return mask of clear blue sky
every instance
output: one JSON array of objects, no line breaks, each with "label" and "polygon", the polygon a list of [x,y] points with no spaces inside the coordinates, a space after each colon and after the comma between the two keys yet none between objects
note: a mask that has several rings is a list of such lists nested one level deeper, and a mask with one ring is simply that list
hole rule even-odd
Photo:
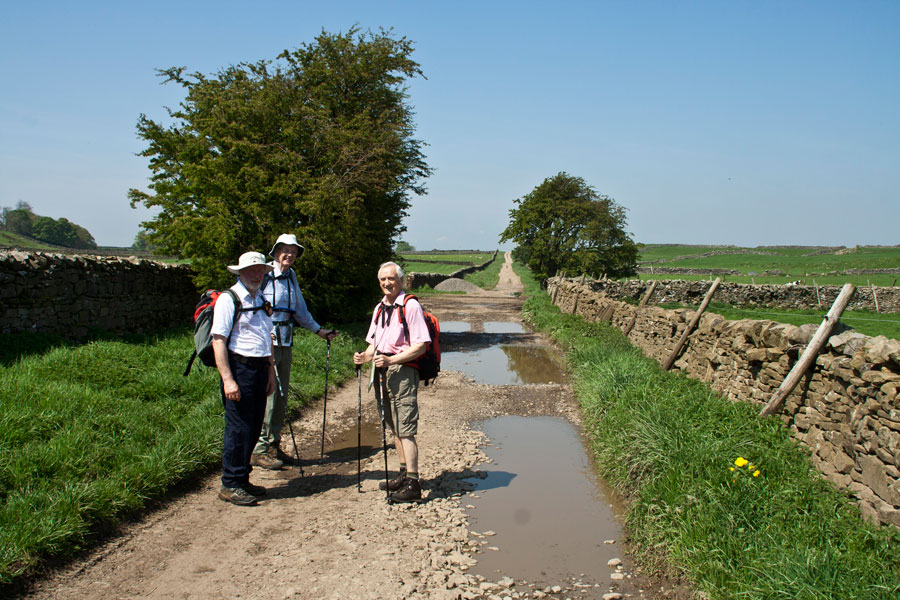
[{"label": "clear blue sky", "polygon": [[405,239],[418,248],[495,248],[514,201],[560,170],[578,176],[628,209],[628,228],[639,242],[836,245],[900,244],[900,2],[761,2],[716,0],[708,2],[542,2],[512,1],[396,2],[352,2],[5,2],[0,32],[0,207],[27,201],[40,214],[69,218],[87,227],[101,245],[130,245],[147,212],[128,207],[127,188],[146,188],[149,172],[134,126],[141,112],[160,120],[183,96],[179,87],[161,86],[154,69],[178,65],[209,74],[229,64],[268,58],[312,40],[322,30],[344,32],[356,22],[364,29],[389,28],[415,42],[417,58],[428,78],[411,81],[409,92],[433,174],[426,196],[414,197]]}]

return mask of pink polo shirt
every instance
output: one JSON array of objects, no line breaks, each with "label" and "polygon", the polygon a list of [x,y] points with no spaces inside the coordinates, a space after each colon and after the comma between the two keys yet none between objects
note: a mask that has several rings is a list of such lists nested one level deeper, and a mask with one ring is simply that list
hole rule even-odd
[{"label": "pink polo shirt", "polygon": [[378,315],[380,305],[389,306],[385,297],[373,311],[372,321],[365,340],[373,345],[381,353],[396,354],[408,348],[414,344],[431,341],[421,305],[416,299],[410,300],[405,308],[405,318],[409,331],[409,339],[407,339],[399,317],[399,312],[406,292],[401,292],[394,302],[395,307],[385,325],[382,327],[382,316]]}]

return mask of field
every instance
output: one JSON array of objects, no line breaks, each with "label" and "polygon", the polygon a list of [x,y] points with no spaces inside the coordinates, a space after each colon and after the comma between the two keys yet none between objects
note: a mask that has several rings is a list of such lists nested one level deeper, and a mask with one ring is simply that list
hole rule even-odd
[{"label": "field", "polygon": [[404,253],[400,256],[402,264],[407,272],[424,272],[444,274],[450,274],[464,267],[482,264],[490,259],[494,252],[461,252],[459,253],[436,253],[432,254],[416,253]]},{"label": "field", "polygon": [[658,269],[673,268],[696,269],[727,269],[739,271],[741,275],[719,275],[725,282],[781,284],[798,280],[807,285],[841,285],[848,282],[858,286],[866,285],[887,286],[897,285],[900,273],[847,273],[851,270],[867,271],[900,268],[900,246],[859,246],[851,248],[799,247],[768,247],[744,248],[725,246],[647,245],[642,248],[639,267],[653,269],[653,273],[641,273],[641,279],[708,279],[708,274],[681,274],[659,273]]}]

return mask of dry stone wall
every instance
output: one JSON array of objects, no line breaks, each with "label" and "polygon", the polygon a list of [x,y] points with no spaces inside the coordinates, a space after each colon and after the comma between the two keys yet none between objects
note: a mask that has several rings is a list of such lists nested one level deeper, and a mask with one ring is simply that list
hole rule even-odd
[{"label": "dry stone wall", "polygon": [[74,339],[85,338],[91,329],[99,328],[117,334],[158,330],[190,322],[198,294],[191,280],[192,271],[188,267],[171,265],[143,259],[12,251],[0,253],[0,333],[29,331],[53,333]]},{"label": "dry stone wall", "polygon": [[[739,307],[754,307],[765,306],[789,309],[805,309],[822,307],[827,310],[840,293],[841,286],[818,286],[818,296],[816,286],[790,285],[757,285],[723,282],[716,291],[715,300]],[[699,304],[710,285],[709,281],[658,280],[651,302],[657,304],[672,302],[687,304]],[[884,313],[900,313],[900,287],[876,287],[874,293],[870,287],[859,287],[848,305],[849,309],[877,310],[875,300],[877,296],[879,310]],[[604,280],[598,281],[586,280],[593,291],[602,292],[611,298],[639,300],[652,283],[644,280],[632,280],[620,281]]]},{"label": "dry stone wall", "polygon": [[[795,436],[811,450],[813,462],[826,478],[855,496],[866,519],[900,527],[900,404],[900,341],[879,337],[871,338],[847,329],[831,337],[812,368],[788,398],[779,415]],[[692,377],[706,382],[712,389],[731,400],[754,403],[762,408],[787,375],[816,330],[817,325],[796,326],[769,321],[752,320],[728,321],[718,314],[705,312],[673,367]],[[555,304],[565,313],[573,313],[591,321],[606,321],[623,330],[635,318],[628,338],[649,356],[661,362],[666,359],[696,312],[688,309],[668,310],[654,306],[638,307],[609,297],[604,286],[554,277],[548,281],[548,290]],[[686,282],[697,305],[710,284]],[[636,298],[641,295],[636,287],[628,294]]]}]

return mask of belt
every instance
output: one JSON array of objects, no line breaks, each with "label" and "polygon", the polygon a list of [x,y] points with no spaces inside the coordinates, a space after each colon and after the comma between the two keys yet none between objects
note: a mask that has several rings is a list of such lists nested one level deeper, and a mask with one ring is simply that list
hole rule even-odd
[{"label": "belt", "polygon": [[262,357],[249,357],[234,353],[230,353],[231,359],[254,369],[260,369],[268,367],[270,363],[270,356]]}]

